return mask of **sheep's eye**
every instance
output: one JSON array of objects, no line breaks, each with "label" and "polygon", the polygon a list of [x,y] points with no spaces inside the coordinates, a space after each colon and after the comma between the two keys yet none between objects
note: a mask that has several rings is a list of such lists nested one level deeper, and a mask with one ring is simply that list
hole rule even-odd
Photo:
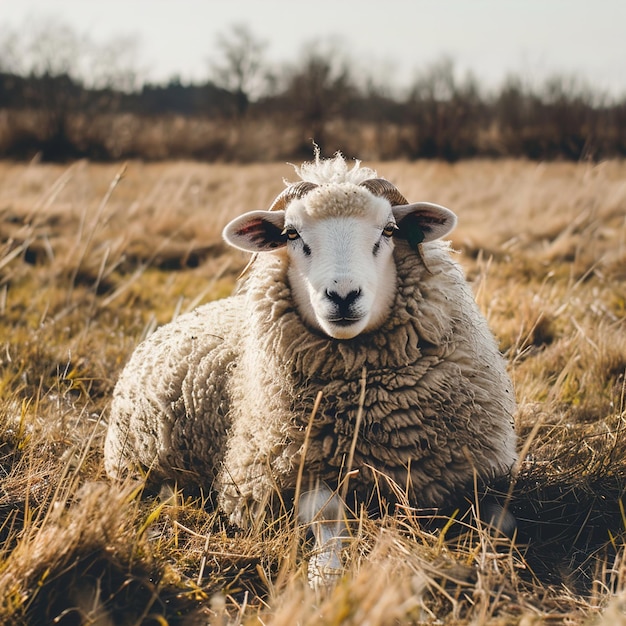
[{"label": "sheep's eye", "polygon": [[281,234],[286,235],[289,240],[295,240],[299,238],[300,236],[298,232],[295,228],[288,226],[283,230]]},{"label": "sheep's eye", "polygon": [[393,222],[389,222],[384,228],[382,232],[382,235],[389,238],[393,236],[394,232],[398,229],[397,225]]}]

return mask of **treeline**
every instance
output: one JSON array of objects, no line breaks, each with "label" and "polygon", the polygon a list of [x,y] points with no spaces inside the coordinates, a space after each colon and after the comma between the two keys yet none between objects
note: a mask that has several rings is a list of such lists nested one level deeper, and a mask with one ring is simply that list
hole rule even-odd
[{"label": "treeline", "polygon": [[184,84],[175,79],[164,85],[145,84],[129,90],[110,85],[88,85],[68,71],[12,72],[0,72],[0,158],[62,160],[87,157],[95,160],[188,158],[229,161],[295,159],[310,155],[312,139],[328,154],[338,149],[365,159],[436,158],[450,161],[473,157],[525,157],[533,159],[601,159],[626,156],[626,98],[609,100],[574,78],[556,77],[534,86],[512,76],[495,92],[488,93],[473,76],[458,77],[453,63],[445,58],[418,73],[411,87],[400,95],[357,68],[333,49],[311,48],[294,65],[271,69],[259,62],[260,47],[244,28],[237,37],[222,41],[223,63],[215,65],[214,78],[201,84]]}]

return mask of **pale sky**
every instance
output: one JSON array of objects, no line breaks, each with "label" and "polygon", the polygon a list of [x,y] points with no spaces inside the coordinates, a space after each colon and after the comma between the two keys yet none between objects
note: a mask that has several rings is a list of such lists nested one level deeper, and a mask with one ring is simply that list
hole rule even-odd
[{"label": "pale sky", "polygon": [[267,41],[266,57],[276,63],[297,59],[305,44],[317,40],[339,39],[362,66],[386,77],[399,88],[408,84],[416,72],[447,55],[452,58],[461,77],[469,69],[485,87],[497,87],[510,72],[537,82],[552,74],[576,75],[598,89],[620,96],[626,95],[626,0],[316,0],[312,2],[289,0],[0,0],[0,27],[26,28],[29,20],[52,16],[101,43],[120,35],[131,35],[138,40],[138,64],[145,78],[158,83],[176,75],[185,80],[203,81],[209,77],[208,60],[215,51],[216,37],[235,23],[246,23],[257,37]]}]

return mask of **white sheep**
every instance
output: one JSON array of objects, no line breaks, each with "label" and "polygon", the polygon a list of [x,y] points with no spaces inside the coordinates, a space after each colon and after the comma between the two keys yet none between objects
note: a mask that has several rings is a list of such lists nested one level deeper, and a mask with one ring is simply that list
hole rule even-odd
[{"label": "white sheep", "polygon": [[268,211],[250,211],[231,221],[223,231],[228,244],[257,254],[238,294],[203,306],[159,329],[135,350],[115,389],[105,447],[105,468],[112,477],[142,472],[154,486],[170,480],[216,492],[219,505],[239,525],[265,508],[277,493],[283,502],[291,502],[298,489],[314,488],[300,498],[300,519],[309,522],[324,519],[316,533],[323,556],[316,566],[325,571],[339,567],[335,545],[343,524],[328,525],[340,509],[337,493],[350,494],[350,506],[381,498],[393,504],[400,492],[416,507],[453,506],[479,482],[485,484],[508,474],[516,459],[516,438],[513,425],[514,397],[501,355],[458,264],[451,259],[448,245],[437,240],[453,229],[457,217],[448,209],[429,203],[408,203],[392,185],[358,162],[350,169],[340,154],[329,160],[317,159],[295,169],[303,181],[288,186]]}]

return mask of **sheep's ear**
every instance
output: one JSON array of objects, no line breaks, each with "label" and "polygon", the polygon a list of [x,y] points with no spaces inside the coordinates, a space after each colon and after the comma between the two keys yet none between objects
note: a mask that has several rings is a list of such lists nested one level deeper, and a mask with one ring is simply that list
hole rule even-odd
[{"label": "sheep's ear", "polygon": [[222,234],[225,241],[232,246],[245,251],[254,252],[272,251],[285,245],[288,237],[283,233],[284,225],[284,211],[252,211],[239,216],[226,225]]},{"label": "sheep's ear", "polygon": [[432,203],[421,202],[412,204],[394,206],[392,209],[398,228],[394,236],[408,241],[412,248],[416,249],[419,244],[438,239],[446,235],[455,227],[457,220],[456,215],[447,208]]}]

